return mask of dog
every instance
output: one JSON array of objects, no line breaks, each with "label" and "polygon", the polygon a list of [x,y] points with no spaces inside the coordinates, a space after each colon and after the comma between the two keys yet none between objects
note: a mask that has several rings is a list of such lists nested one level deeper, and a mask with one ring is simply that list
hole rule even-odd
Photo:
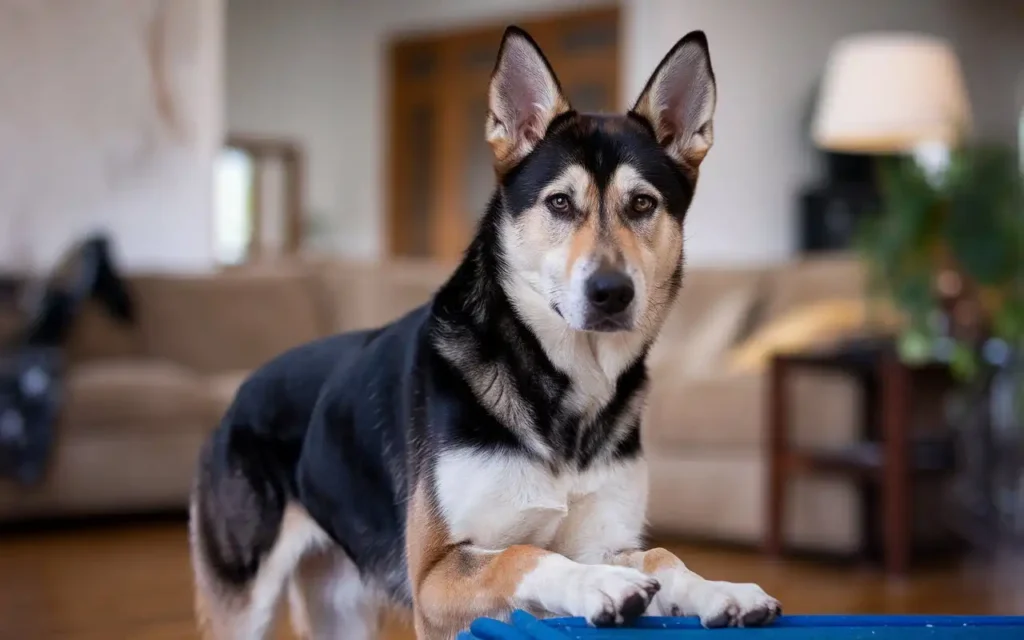
[{"label": "dog", "polygon": [[642,615],[695,615],[707,627],[764,625],[781,613],[780,603],[756,585],[712,581],[699,576],[667,550],[642,548],[648,482],[639,428],[649,381],[644,361],[683,279],[683,225],[697,182],[700,165],[712,144],[716,86],[705,33],[695,30],[679,40],[658,65],[632,108],[625,115],[587,114],[575,112],[545,56],[529,34],[513,25],[503,36],[488,90],[489,107],[484,134],[493,152],[497,188],[461,261],[428,302],[383,327],[338,334],[295,347],[260,367],[242,384],[220,424],[202,448],[190,500],[189,526],[198,627],[209,638],[262,638],[273,624],[277,603],[287,597],[296,633],[303,637],[373,638],[383,606],[403,606],[421,639],[451,638],[480,616],[503,618],[517,607],[540,616],[583,616],[594,626],[624,625]]}]

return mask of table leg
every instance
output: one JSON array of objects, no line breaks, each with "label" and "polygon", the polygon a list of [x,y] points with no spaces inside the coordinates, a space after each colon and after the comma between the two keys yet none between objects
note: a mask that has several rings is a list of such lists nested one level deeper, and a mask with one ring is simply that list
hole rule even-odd
[{"label": "table leg", "polygon": [[895,356],[883,358],[881,375],[882,435],[884,444],[882,513],[884,525],[884,563],[886,572],[892,574],[903,574],[908,570],[911,539],[910,531],[912,499],[909,472],[909,412],[911,387],[908,369],[899,362]]},{"label": "table leg", "polygon": [[788,399],[786,391],[786,363],[782,359],[774,358],[771,363],[769,375],[768,404],[768,452],[767,459],[769,471],[766,538],[765,549],[767,553],[777,556],[782,553],[786,483],[786,461],[788,442],[787,434],[788,426]]}]

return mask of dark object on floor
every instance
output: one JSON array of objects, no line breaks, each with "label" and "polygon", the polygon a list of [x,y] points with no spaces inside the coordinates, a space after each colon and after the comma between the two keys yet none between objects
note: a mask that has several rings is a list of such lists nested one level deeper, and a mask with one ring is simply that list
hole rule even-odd
[{"label": "dark object on floor", "polygon": [[101,235],[88,237],[69,251],[45,284],[39,301],[26,326],[8,343],[0,346],[0,477],[8,477],[23,485],[31,485],[42,481],[54,437],[53,428],[58,416],[62,400],[63,346],[85,304],[91,299],[97,300],[114,318],[127,323],[134,320],[133,306],[128,291],[113,262],[108,239]]}]

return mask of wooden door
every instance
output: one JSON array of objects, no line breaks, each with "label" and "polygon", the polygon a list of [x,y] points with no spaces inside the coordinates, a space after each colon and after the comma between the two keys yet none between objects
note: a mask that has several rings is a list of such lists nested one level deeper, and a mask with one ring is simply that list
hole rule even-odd
[{"label": "wooden door", "polygon": [[[467,245],[494,189],[494,177],[490,149],[483,138],[488,84],[505,23],[465,30],[403,37],[390,46],[390,137],[388,148],[387,208],[388,212],[388,248],[390,256],[427,258],[448,262],[457,261]],[[554,68],[572,104],[580,111],[611,111],[619,109],[619,13],[616,6],[519,22],[537,41]]]}]

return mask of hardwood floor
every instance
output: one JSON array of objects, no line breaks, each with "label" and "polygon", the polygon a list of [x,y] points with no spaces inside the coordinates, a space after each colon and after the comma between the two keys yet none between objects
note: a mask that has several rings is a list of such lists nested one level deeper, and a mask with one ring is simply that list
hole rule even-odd
[{"label": "hardwood floor", "polygon": [[[160,640],[196,638],[192,623],[190,569],[183,523],[158,523],[56,532],[0,534],[0,638],[16,640],[110,640],[117,638]],[[787,613],[923,613],[1024,614],[1024,562],[1017,558],[990,563],[965,561],[949,567],[922,569],[903,582],[886,581],[871,567],[842,567],[804,561],[773,562],[760,555],[669,544],[695,571],[716,579],[757,582],[782,600]],[[390,640],[406,640],[412,636],[402,626],[391,624],[386,636]],[[283,619],[278,637],[288,637]]]}]

